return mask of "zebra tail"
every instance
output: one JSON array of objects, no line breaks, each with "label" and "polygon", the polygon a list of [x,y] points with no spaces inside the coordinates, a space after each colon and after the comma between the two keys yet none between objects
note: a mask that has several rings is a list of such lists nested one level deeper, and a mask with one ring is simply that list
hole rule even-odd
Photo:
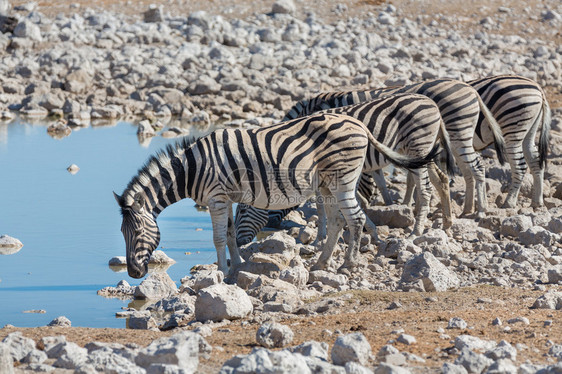
[{"label": "zebra tail", "polygon": [[542,117],[541,132],[540,134],[538,147],[539,155],[539,165],[543,168],[545,168],[547,163],[548,148],[550,136],[551,120],[551,111],[548,103],[543,92]]},{"label": "zebra tail", "polygon": [[445,153],[445,163],[447,172],[449,176],[453,176],[455,174],[454,170],[455,168],[454,161],[450,144],[450,139],[448,133],[445,128],[443,120],[441,118],[440,123],[440,128],[439,133],[440,139],[440,143]]},{"label": "zebra tail", "polygon": [[378,141],[367,128],[363,126],[366,133],[370,141],[377,151],[381,153],[384,157],[397,166],[407,169],[417,169],[434,160],[438,153],[439,146],[437,143],[426,157],[414,157],[398,153],[387,146]]},{"label": "zebra tail", "polygon": [[493,135],[494,141],[494,145],[498,159],[501,165],[506,163],[505,155],[506,149],[505,141],[502,134],[501,129],[499,125],[492,114],[489,109],[485,104],[477,91],[476,94],[479,103],[480,109],[485,118],[489,124]]}]

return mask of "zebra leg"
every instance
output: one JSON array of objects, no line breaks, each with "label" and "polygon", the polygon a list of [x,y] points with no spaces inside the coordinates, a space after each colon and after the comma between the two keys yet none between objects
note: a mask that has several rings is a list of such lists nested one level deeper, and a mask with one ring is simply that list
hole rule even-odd
[{"label": "zebra leg", "polygon": [[476,191],[476,209],[478,218],[483,218],[487,209],[486,187],[485,180],[485,170],[480,157],[475,151],[471,143],[467,145],[466,143],[454,142],[453,152],[458,165],[462,173],[466,185],[464,206],[462,215],[465,216],[470,214],[474,211],[475,195]]},{"label": "zebra leg", "polygon": [[406,189],[403,202],[404,205],[410,205],[413,198],[414,192],[415,183],[415,179],[411,171],[407,171]]},{"label": "zebra leg", "polygon": [[324,197],[319,193],[317,193],[316,200],[317,213],[318,217],[317,226],[317,235],[315,241],[311,244],[314,246],[318,246],[322,244],[326,240],[327,234],[326,232],[327,228],[327,219],[325,207],[324,202]]},{"label": "zebra leg", "polygon": [[443,214],[443,228],[446,229],[450,228],[452,225],[452,216],[450,199],[449,186],[449,181],[447,175],[439,169],[435,163],[432,162],[428,164],[429,179],[436,189],[440,197]]},{"label": "zebra leg", "polygon": [[334,198],[326,188],[322,188],[322,198],[328,215],[327,224],[327,231],[329,234],[326,239],[322,244],[321,254],[316,264],[312,266],[311,271],[318,270],[323,270],[330,267],[333,262],[332,255],[335,249],[337,242],[342,234],[345,222],[333,200]]},{"label": "zebra leg", "polygon": [[360,205],[355,198],[355,194],[349,191],[334,194],[337,199],[339,209],[344,217],[350,231],[350,239],[345,257],[345,261],[338,271],[352,270],[359,265],[359,255],[360,237],[366,221],[366,217]]},{"label": "zebra leg", "polygon": [[517,199],[524,175],[526,171],[527,167],[523,151],[522,142],[518,142],[515,144],[508,144],[507,156],[511,169],[511,182],[508,194],[502,208],[515,208]]},{"label": "zebra leg", "polygon": [[537,147],[535,143],[535,137],[540,120],[536,119],[523,140],[523,148],[524,156],[533,176],[533,190],[531,207],[536,208],[544,206],[543,195],[543,187],[544,169],[541,164]]},{"label": "zebra leg", "polygon": [[[366,220],[364,224],[364,226],[368,233],[370,234],[374,244],[378,245],[380,242],[378,235],[377,230],[375,223],[371,221],[369,217],[365,215]],[[364,212],[370,206],[369,203],[365,197],[359,193],[356,193],[356,197],[361,206]]]},{"label": "zebra leg", "polygon": [[208,205],[212,221],[213,231],[213,239],[217,254],[218,269],[228,276],[228,268],[226,256],[226,248],[228,233],[228,218],[229,220],[228,204],[224,201],[212,200],[214,201],[209,201]]},{"label": "zebra leg", "polygon": [[231,269],[233,269],[237,266],[242,263],[236,238],[236,231],[233,218],[233,212],[232,205],[230,202],[228,205],[228,216],[227,239],[227,244],[229,251],[231,262]]},{"label": "zebra leg", "polygon": [[378,188],[383,198],[385,205],[392,205],[393,201],[390,195],[384,176],[383,170],[381,169],[380,169],[372,173],[372,175],[376,185]]},{"label": "zebra leg", "polygon": [[418,190],[416,206],[417,210],[414,227],[410,237],[414,236],[418,236],[423,233],[425,221],[429,212],[431,195],[430,180],[429,182],[428,168],[425,166],[418,169],[411,170],[413,177],[416,184],[417,192]]}]

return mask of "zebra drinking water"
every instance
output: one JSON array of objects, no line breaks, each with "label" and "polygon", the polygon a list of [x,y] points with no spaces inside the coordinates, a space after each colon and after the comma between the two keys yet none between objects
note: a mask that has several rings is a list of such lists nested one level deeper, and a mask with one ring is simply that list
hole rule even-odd
[{"label": "zebra drinking water", "polygon": [[160,234],[156,220],[164,208],[184,198],[192,198],[197,204],[208,206],[212,221],[214,244],[217,250],[218,268],[226,274],[228,270],[225,250],[228,245],[232,267],[242,263],[235,238],[232,202],[243,203],[263,209],[284,209],[305,201],[318,190],[326,200],[326,206],[330,214],[328,223],[330,230],[317,266],[322,269],[327,266],[343,225],[338,212],[338,207],[351,231],[351,241],[345,260],[344,267],[356,266],[360,234],[366,218],[355,197],[356,185],[364,163],[369,141],[380,154],[404,167],[418,167],[428,162],[424,157],[410,157],[399,154],[377,141],[361,122],[348,116],[332,114],[317,114],[259,129],[229,129],[217,130],[192,142],[185,140],[150,158],[128,184],[121,196],[115,194],[123,219],[121,228],[126,244],[127,269],[130,277],[139,278],[146,274],[150,256],[159,243]]}]

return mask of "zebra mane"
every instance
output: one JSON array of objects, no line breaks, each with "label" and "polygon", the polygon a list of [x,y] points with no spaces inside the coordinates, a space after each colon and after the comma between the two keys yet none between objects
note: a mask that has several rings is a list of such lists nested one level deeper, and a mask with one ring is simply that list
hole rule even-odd
[{"label": "zebra mane", "polygon": [[152,176],[151,169],[154,173],[158,168],[157,163],[168,162],[175,155],[179,154],[182,150],[186,150],[195,144],[201,137],[186,136],[182,138],[174,143],[168,144],[165,148],[158,150],[155,154],[150,156],[141,168],[138,170],[136,175],[131,179],[120,197],[119,204],[121,207],[121,213],[123,216],[123,207],[131,205],[135,194],[144,192],[144,187],[151,183]]}]

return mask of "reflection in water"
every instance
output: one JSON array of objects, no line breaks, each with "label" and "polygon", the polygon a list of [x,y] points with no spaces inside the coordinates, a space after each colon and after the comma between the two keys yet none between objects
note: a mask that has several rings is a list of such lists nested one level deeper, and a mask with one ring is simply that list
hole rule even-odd
[{"label": "reflection in water", "polygon": [[[97,296],[97,291],[124,280],[131,281],[133,287],[142,281],[129,278],[126,272],[115,272],[107,266],[109,258],[124,254],[125,248],[120,227],[122,221],[112,193],[123,189],[140,165],[157,151],[176,141],[156,136],[146,148],[139,146],[136,137],[137,124],[122,123],[113,128],[99,127],[72,128],[71,135],[55,142],[47,133],[45,121],[33,126],[18,119],[8,124],[0,122],[0,169],[2,173],[0,184],[0,231],[15,235],[25,242],[26,251],[1,250],[6,253],[16,253],[10,256],[0,256],[0,326],[8,324],[24,327],[42,326],[61,314],[67,316],[74,326],[95,327],[124,327],[124,321],[115,319],[115,313],[129,302]],[[154,268],[154,271],[166,271],[175,282],[189,274],[189,269],[196,264],[209,264],[216,260],[210,216],[193,208],[193,200],[184,200],[168,208],[159,218],[163,246],[170,257],[177,261],[178,266]],[[66,169],[72,163],[80,165],[80,173],[70,176]],[[47,314],[23,314],[22,310],[34,310],[45,309]],[[207,134],[194,127],[189,131],[194,137]],[[191,256],[184,255],[186,248],[193,252]]]},{"label": "reflection in water", "polygon": [[8,247],[0,246],[0,255],[9,255],[14,254],[20,251],[23,246],[15,246]]}]

